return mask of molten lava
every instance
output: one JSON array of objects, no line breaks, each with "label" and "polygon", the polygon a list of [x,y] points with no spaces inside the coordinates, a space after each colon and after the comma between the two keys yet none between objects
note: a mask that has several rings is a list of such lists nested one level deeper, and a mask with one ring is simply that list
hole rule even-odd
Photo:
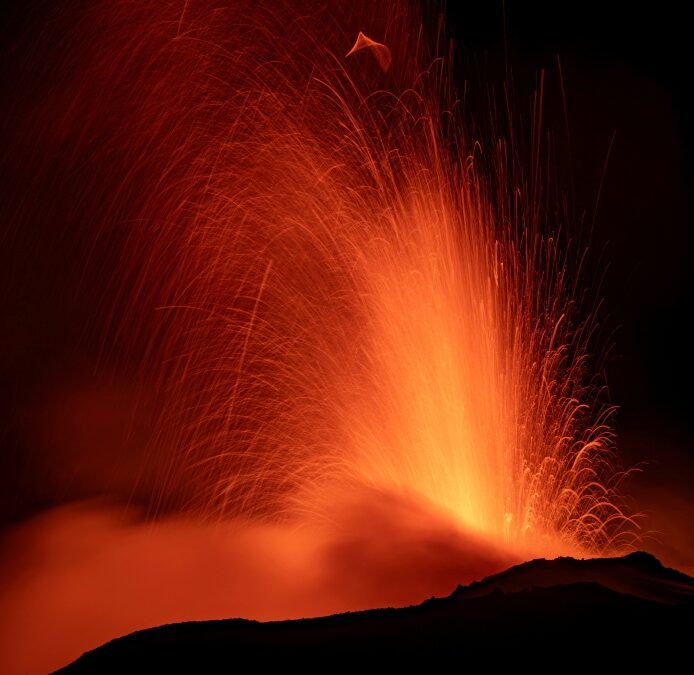
[{"label": "molten lava", "polygon": [[[93,304],[104,343],[98,362],[130,380],[135,419],[147,407],[147,434],[129,487],[150,486],[144,509],[158,525],[125,526],[112,514],[61,511],[19,533],[12,545],[32,549],[26,541],[43,541],[49,556],[38,562],[40,587],[15,585],[1,597],[16,627],[51,601],[55,625],[70,615],[75,639],[49,666],[125,631],[164,621],[231,616],[278,618],[413,601],[532,556],[611,554],[632,546],[636,528],[617,490],[622,475],[615,467],[609,405],[598,372],[588,359],[597,319],[581,305],[580,276],[562,224],[543,191],[541,101],[536,99],[530,169],[522,170],[514,139],[471,130],[454,94],[449,64],[426,46],[415,15],[395,0],[391,11],[339,6],[311,14],[292,2],[235,2],[228,6],[160,1],[157,8],[119,0],[84,14],[65,58],[71,67],[53,101],[55,116],[50,130],[62,151],[53,158],[83,178],[76,222],[84,244],[86,279],[96,279]],[[70,563],[48,531],[88,543],[80,559]],[[53,594],[58,583],[77,588],[86,577],[96,590],[78,601]],[[173,595],[154,582],[161,568],[168,588],[183,584],[192,591]],[[88,597],[101,597],[100,622]],[[210,554],[190,560],[196,546]],[[126,596],[127,612],[113,609]]]},{"label": "molten lava", "polygon": [[[419,497],[490,539],[544,555],[604,553],[631,541],[631,529],[617,498],[609,414],[586,356],[594,319],[579,316],[567,253],[548,235],[537,176],[524,180],[503,143],[484,151],[459,123],[454,104],[446,95],[446,68],[431,58],[399,13],[376,31],[391,41],[392,69],[382,74],[380,58],[358,61],[343,58],[346,36],[325,41],[320,30],[327,14],[311,20],[250,11],[232,35],[187,10],[185,29],[174,40],[163,26],[157,51],[150,36],[129,35],[130,60],[116,59],[109,73],[109,87],[132,90],[131,113],[112,142],[133,165],[115,192],[119,202],[144,180],[148,188],[127,210],[133,214],[116,275],[117,336],[143,342],[140,372],[162,396],[160,421],[149,449],[150,461],[168,466],[159,491],[198,508],[206,517],[321,518],[337,497],[365,488]],[[361,34],[352,57],[384,46]],[[100,231],[114,225],[101,219]]]}]

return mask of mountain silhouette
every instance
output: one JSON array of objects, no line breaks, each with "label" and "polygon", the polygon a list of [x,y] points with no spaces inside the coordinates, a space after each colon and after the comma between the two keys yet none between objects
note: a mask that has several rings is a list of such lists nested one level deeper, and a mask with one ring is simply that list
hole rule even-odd
[{"label": "mountain silhouette", "polygon": [[58,672],[67,674],[117,672],[224,672],[304,667],[329,671],[348,665],[368,669],[378,663],[388,667],[436,666],[481,672],[501,663],[550,667],[558,672],[581,664],[599,669],[608,663],[645,665],[644,659],[655,659],[659,667],[689,658],[694,624],[694,578],[666,567],[648,553],[636,552],[620,558],[533,560],[464,587],[460,586],[448,597],[430,599],[417,606],[359,611],[320,618],[262,623],[241,619],[173,624],[140,631],[112,641],[87,653]]}]

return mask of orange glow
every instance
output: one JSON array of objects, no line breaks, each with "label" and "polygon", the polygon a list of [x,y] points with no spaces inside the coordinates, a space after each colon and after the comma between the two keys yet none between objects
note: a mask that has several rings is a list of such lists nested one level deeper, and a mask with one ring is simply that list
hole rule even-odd
[{"label": "orange glow", "polygon": [[0,665],[3,673],[46,673],[109,640],[136,630],[172,622],[243,617],[265,620],[318,616],[372,607],[413,605],[432,595],[447,595],[460,583],[503,570],[520,559],[410,500],[374,493],[332,509],[334,527],[288,526],[236,519],[211,524],[187,517],[165,519],[155,525],[123,516],[122,510],[86,503],[54,510],[18,527],[3,543],[3,578],[0,584]]},{"label": "orange glow", "polygon": [[[529,557],[608,555],[628,549],[637,541],[636,526],[620,495],[608,404],[597,367],[588,360],[597,319],[578,304],[581,280],[560,219],[543,205],[541,90],[534,105],[532,167],[522,172],[513,138],[479,137],[466,128],[446,64],[425,46],[414,15],[402,3],[378,4],[379,17],[341,5],[309,17],[291,3],[236,2],[229,8],[162,0],[157,12],[130,2],[108,2],[83,21],[80,76],[51,132],[75,142],[74,155],[110,174],[83,186],[91,266],[102,252],[114,265],[96,320],[105,337],[101,361],[126,376],[141,457],[131,490],[149,486],[149,524],[125,522],[111,510],[83,506],[57,511],[19,529],[6,546],[24,552],[36,565],[33,581],[13,569],[0,597],[13,664],[39,669],[56,666],[111,637],[156,623],[239,615],[260,619],[293,617],[421,600]],[[32,630],[58,636],[44,658],[29,662]],[[146,408],[148,434],[140,428]],[[31,628],[36,615],[46,624]]]}]

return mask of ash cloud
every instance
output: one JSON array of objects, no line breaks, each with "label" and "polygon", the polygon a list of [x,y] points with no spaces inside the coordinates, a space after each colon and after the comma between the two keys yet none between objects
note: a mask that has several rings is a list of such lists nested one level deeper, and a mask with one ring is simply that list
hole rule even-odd
[{"label": "ash cloud", "polygon": [[[129,516],[123,507],[86,501],[50,510],[15,528],[2,540],[0,599],[0,671],[27,674],[57,668],[104,642],[135,630],[171,622],[237,617],[270,620],[315,616],[386,605],[401,606],[416,603],[430,596],[448,594],[455,586],[501,570],[518,559],[476,535],[466,532],[414,500],[367,491],[336,506],[329,520],[268,524],[240,520],[216,523],[203,523],[180,514],[154,523]],[[42,636],[41,650],[36,649],[36,635]]]}]

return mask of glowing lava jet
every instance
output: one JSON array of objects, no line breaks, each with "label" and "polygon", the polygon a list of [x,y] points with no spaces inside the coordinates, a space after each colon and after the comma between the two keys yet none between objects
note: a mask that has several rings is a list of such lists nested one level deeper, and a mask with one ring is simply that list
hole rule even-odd
[{"label": "glowing lava jet", "polygon": [[137,3],[117,0],[97,4],[56,40],[61,56],[49,95],[50,124],[40,115],[26,118],[31,143],[46,142],[37,176],[49,166],[75,197],[73,236],[84,241],[84,280],[104,345],[95,364],[128,380],[136,420],[149,410],[130,488],[156,525],[133,527],[110,515],[60,512],[31,525],[16,541],[22,551],[44,550],[31,581],[16,581],[0,599],[6,615],[4,645],[23,664],[33,657],[33,632],[54,636],[54,650],[38,666],[51,668],[110,637],[159,622],[234,616],[282,618],[417,601],[531,556],[611,554],[634,544],[636,527],[619,494],[610,417],[599,369],[589,358],[597,325],[584,300],[579,255],[570,250],[567,220],[545,189],[541,85],[533,101],[529,147],[513,134],[513,115],[480,132],[455,94],[449,60],[428,47],[418,19],[405,3],[342,3],[314,10],[294,1],[175,2]]}]

